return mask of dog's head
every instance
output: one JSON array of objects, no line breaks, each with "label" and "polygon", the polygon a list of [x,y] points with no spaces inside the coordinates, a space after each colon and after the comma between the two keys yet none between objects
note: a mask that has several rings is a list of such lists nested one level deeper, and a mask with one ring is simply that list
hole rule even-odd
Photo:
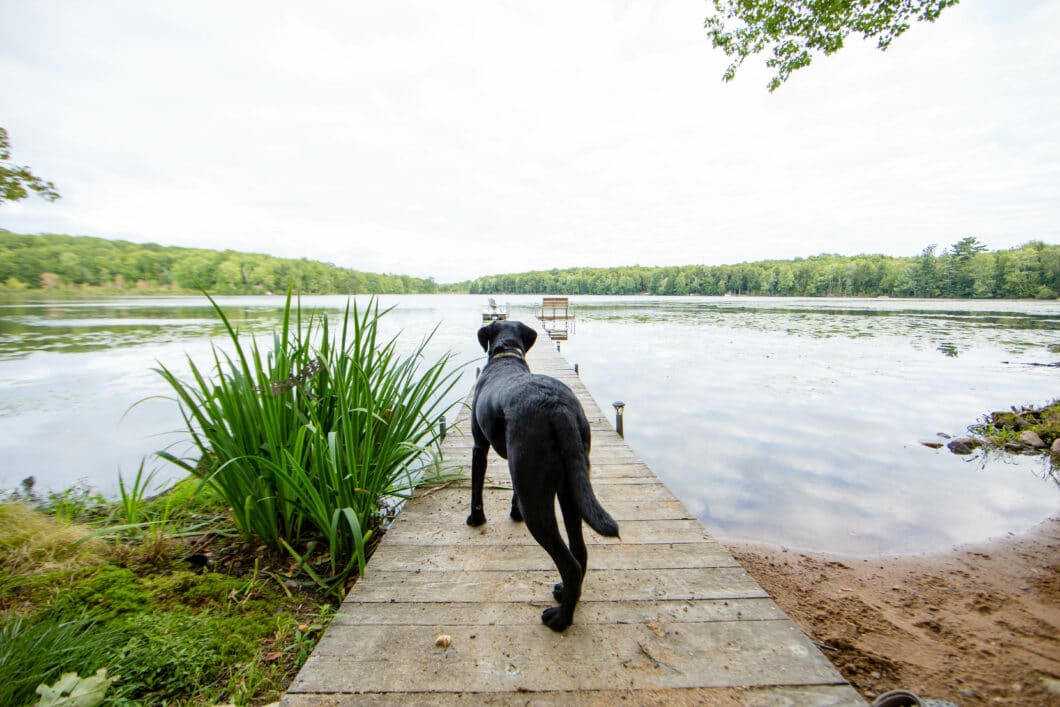
[{"label": "dog's head", "polygon": [[521,354],[525,354],[535,343],[537,336],[537,332],[522,322],[497,320],[478,329],[478,339],[480,344],[489,356],[501,353],[517,351]]}]

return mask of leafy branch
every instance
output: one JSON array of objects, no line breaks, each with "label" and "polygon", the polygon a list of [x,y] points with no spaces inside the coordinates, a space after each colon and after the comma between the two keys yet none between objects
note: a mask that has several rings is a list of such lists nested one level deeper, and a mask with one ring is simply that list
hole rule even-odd
[{"label": "leafy branch", "polygon": [[27,198],[31,190],[48,201],[54,201],[60,197],[53,183],[39,178],[32,173],[29,167],[15,164],[10,161],[10,140],[6,129],[0,127],[0,205],[9,201],[17,201]]},{"label": "leafy branch", "polygon": [[960,0],[712,0],[715,13],[705,19],[704,26],[715,48],[720,48],[733,59],[723,75],[723,81],[731,81],[739,68],[749,56],[768,50],[773,54],[765,63],[775,73],[767,86],[771,92],[780,87],[794,71],[809,65],[815,52],[831,55],[843,47],[844,41],[851,33],[876,40],[879,50],[886,50],[895,39],[909,29],[912,21],[933,22],[945,8],[955,5]]}]

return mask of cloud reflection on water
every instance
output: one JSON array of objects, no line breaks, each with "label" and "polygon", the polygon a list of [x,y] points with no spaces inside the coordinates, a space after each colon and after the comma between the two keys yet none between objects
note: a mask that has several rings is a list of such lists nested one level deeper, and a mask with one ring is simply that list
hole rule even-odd
[{"label": "cloud reflection on water", "polygon": [[[627,440],[718,536],[836,552],[865,554],[931,551],[1029,528],[1057,510],[1058,490],[1053,480],[1043,480],[1042,460],[1022,458],[983,464],[918,444],[938,432],[960,433],[982,413],[1014,404],[1046,401],[1058,393],[1055,369],[1007,366],[1001,360],[1022,356],[1046,357],[1057,332],[1040,321],[1056,322],[1055,304],[1039,317],[1011,314],[934,314],[926,324],[917,311],[844,313],[839,324],[826,306],[816,313],[800,308],[788,316],[762,299],[762,313],[749,306],[727,311],[715,302],[678,302],[676,309],[653,318],[648,307],[637,306],[637,317],[626,317],[622,306],[582,307],[577,333],[564,347],[568,359],[579,362],[583,380],[598,400],[624,399]],[[956,342],[961,355],[949,357],[937,351],[939,337]]]}]

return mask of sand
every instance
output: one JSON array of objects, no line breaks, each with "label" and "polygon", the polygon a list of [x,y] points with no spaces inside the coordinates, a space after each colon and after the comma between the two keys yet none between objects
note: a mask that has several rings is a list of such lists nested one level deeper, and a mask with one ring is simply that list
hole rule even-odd
[{"label": "sand", "polygon": [[891,689],[907,689],[926,699],[946,700],[963,706],[1004,704],[1023,705],[1060,705],[1060,515],[1045,522],[1030,533],[980,545],[965,546],[944,554],[904,557],[855,558],[797,552],[746,544],[728,544],[730,551],[814,641],[868,701]]}]

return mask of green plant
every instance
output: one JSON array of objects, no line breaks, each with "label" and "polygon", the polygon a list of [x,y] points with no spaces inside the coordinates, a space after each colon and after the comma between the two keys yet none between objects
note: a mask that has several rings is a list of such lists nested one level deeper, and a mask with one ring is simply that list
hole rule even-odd
[{"label": "green plant", "polygon": [[38,684],[52,683],[60,678],[61,673],[71,671],[81,674],[91,674],[103,666],[107,666],[114,653],[125,639],[122,632],[101,630],[101,625],[96,617],[84,614],[69,620],[47,618],[31,621],[20,616],[6,619],[0,626],[0,704],[9,705],[31,704],[36,701]]},{"label": "green plant", "polygon": [[[330,588],[341,588],[355,566],[363,572],[369,543],[380,520],[385,499],[407,497],[429,464],[431,448],[437,446],[443,398],[458,380],[459,368],[448,370],[451,353],[421,367],[432,332],[408,355],[399,354],[397,337],[384,341],[379,338],[379,322],[385,314],[374,300],[363,310],[347,304],[339,333],[333,336],[326,313],[303,318],[300,304],[292,310],[292,293],[289,288],[279,330],[272,334],[272,350],[264,353],[254,337],[248,343],[241,338],[218,304],[209,298],[228,335],[232,354],[213,347],[214,378],[189,359],[192,381],[184,382],[163,364],[157,370],[175,392],[199,459],[182,459],[164,450],[158,454],[210,483],[231,505],[236,525],[247,539],[258,539],[270,547],[286,549],[315,581]],[[313,554],[322,544],[325,555],[323,568]]]},{"label": "green plant", "polygon": [[45,497],[39,501],[38,506],[44,511],[53,515],[58,519],[68,523],[95,518],[107,507],[107,500],[100,494],[94,491],[83,481],[57,492],[53,491],[48,491]]},{"label": "green plant", "polygon": [[144,471],[144,460],[141,460],[136,475],[130,488],[127,489],[123,476],[119,473],[120,508],[122,512],[124,523],[131,526],[139,524],[144,514],[144,498],[148,488],[159,470],[154,469],[145,476]]},{"label": "green plant", "polygon": [[76,673],[64,673],[54,685],[40,684],[35,691],[40,697],[36,707],[94,707],[103,702],[107,691],[117,678],[107,676],[106,668],[100,668],[95,675],[82,678]]}]

